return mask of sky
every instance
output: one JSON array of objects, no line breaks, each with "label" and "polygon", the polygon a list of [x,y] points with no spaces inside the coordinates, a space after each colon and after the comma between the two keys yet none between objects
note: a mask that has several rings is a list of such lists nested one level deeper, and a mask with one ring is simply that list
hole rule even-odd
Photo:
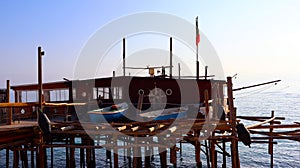
[{"label": "sky", "polygon": [[37,83],[37,46],[41,46],[46,53],[43,59],[43,82],[59,81],[65,78],[72,79],[75,64],[83,47],[95,32],[111,21],[130,14],[148,11],[167,13],[180,17],[194,24],[195,16],[199,16],[199,25],[201,32],[205,34],[215,48],[222,64],[225,76],[231,76],[237,73],[237,77],[234,81],[235,86],[247,85],[279,79],[283,80],[277,89],[285,88],[294,89],[300,86],[300,70],[299,66],[300,60],[300,47],[298,46],[300,37],[300,1],[294,0],[264,0],[238,1],[230,0],[224,1],[220,0],[204,1],[177,1],[173,0],[165,1],[158,0],[148,1],[135,0],[121,1],[98,1],[94,0],[86,1],[75,0],[71,1],[38,1],[30,0],[24,1],[10,0],[2,0],[0,4],[0,43],[0,56],[1,60],[0,73],[0,88],[5,88],[6,80],[10,80],[12,85],[16,85],[32,83]]}]

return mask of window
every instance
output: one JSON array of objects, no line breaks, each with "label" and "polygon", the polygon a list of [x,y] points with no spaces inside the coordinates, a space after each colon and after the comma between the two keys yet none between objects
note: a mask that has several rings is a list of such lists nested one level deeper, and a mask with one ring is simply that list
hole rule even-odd
[{"label": "window", "polygon": [[96,87],[98,88],[93,88],[93,99],[97,99],[99,96],[103,99],[122,99],[122,87],[111,87],[113,88],[107,87]]},{"label": "window", "polygon": [[68,101],[69,99],[69,90],[67,89],[58,89],[56,90],[50,90],[50,101]]},{"label": "window", "polygon": [[37,90],[29,90],[25,91],[21,91],[17,94],[21,94],[19,96],[21,97],[18,99],[22,102],[37,102],[38,100],[38,94]]},{"label": "window", "polygon": [[112,95],[113,99],[122,99],[122,88],[120,87],[113,87],[112,90]]},{"label": "window", "polygon": [[73,100],[76,100],[76,89],[74,88],[73,87],[72,92]]},{"label": "window", "polygon": [[227,84],[224,84],[223,87],[223,92],[224,98],[227,98],[228,97],[227,90],[228,92]]}]

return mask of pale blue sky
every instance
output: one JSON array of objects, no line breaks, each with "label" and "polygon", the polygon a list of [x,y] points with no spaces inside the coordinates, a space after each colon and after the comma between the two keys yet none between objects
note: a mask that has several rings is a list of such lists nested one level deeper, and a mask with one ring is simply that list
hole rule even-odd
[{"label": "pale blue sky", "polygon": [[238,78],[234,81],[239,85],[250,84],[277,79],[281,79],[285,81],[282,86],[296,87],[295,82],[300,84],[300,70],[299,66],[300,60],[300,47],[298,46],[300,37],[300,1],[294,0],[265,0],[235,1],[231,0],[223,1],[148,1],[81,1],[77,0],[71,1],[35,1],[31,0],[25,1],[0,1],[0,19],[1,23],[0,34],[0,55],[1,59],[0,74],[0,87],[4,88],[7,79],[11,80],[12,85],[37,82],[37,46],[41,45],[46,52],[44,63],[44,82],[60,80],[65,77],[72,79],[74,66],[81,49],[93,33],[110,21],[129,14],[146,11],[166,12],[185,19],[194,24],[195,17],[199,15],[200,28],[213,44],[222,62],[224,70],[226,76],[238,73]]}]

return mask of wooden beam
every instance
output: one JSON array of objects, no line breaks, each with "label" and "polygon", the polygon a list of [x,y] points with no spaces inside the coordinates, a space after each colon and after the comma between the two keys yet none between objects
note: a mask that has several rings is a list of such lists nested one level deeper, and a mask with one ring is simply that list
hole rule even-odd
[{"label": "wooden beam", "polygon": [[269,119],[262,122],[261,122],[247,126],[245,127],[248,129],[252,129],[258,126],[260,126],[266,123],[268,123],[274,120],[276,118],[274,117],[273,117]]}]

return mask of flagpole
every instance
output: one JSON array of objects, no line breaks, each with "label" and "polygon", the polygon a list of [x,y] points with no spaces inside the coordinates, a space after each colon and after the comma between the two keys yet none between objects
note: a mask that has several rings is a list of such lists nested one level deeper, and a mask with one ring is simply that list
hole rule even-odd
[{"label": "flagpole", "polygon": [[198,54],[198,44],[196,47],[196,58],[197,56],[196,61],[196,69],[197,81],[199,78],[199,67]]}]

